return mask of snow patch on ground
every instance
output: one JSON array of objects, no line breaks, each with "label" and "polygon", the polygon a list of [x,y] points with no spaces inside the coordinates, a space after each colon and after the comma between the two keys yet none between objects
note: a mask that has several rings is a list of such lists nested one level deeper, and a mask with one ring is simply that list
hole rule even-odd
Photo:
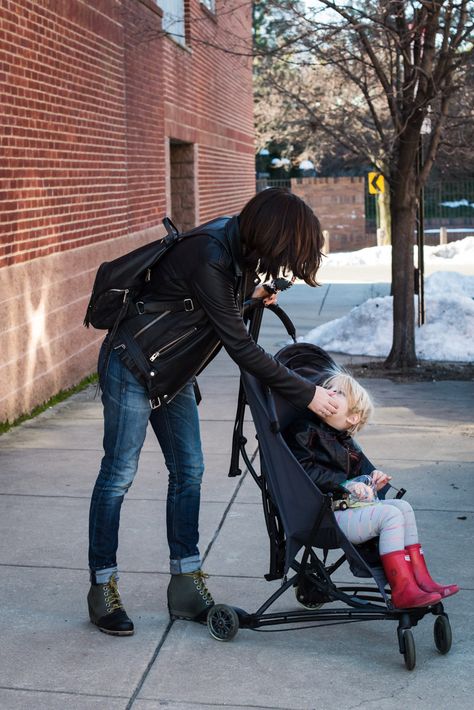
[{"label": "snow patch on ground", "polygon": [[[465,362],[474,360],[474,276],[467,276],[454,272],[435,272],[425,280],[425,299],[426,323],[415,331],[417,357],[428,360]],[[386,357],[391,349],[393,322],[393,297],[388,296],[370,299],[353,309],[345,316],[322,325],[312,330],[299,340],[314,343],[329,351],[358,355]],[[465,263],[472,257],[474,263],[474,237],[455,243],[435,248],[446,252],[436,253],[436,258],[454,259],[459,258]],[[376,247],[374,253],[363,255],[369,260],[353,263],[378,263],[370,260],[379,258],[381,251],[391,247]],[[457,249],[449,250],[454,244],[458,245]],[[417,297],[415,297],[415,310],[417,306]],[[372,251],[367,249],[358,253]]]}]

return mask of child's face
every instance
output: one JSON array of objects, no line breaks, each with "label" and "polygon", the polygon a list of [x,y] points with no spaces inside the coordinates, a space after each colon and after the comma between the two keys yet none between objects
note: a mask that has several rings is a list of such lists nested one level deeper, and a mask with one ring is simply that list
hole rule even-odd
[{"label": "child's face", "polygon": [[358,414],[352,413],[349,410],[349,405],[345,393],[337,389],[337,387],[332,388],[328,385],[327,389],[334,392],[333,398],[338,407],[337,411],[332,414],[319,417],[332,427],[341,431],[346,431],[359,421],[360,418]]}]

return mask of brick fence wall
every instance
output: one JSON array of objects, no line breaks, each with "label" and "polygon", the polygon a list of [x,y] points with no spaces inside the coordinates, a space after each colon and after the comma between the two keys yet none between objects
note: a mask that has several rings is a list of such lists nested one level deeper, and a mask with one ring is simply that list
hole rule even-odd
[{"label": "brick fence wall", "polygon": [[374,245],[376,241],[375,235],[366,235],[365,210],[365,177],[332,177],[330,178],[308,178],[291,180],[291,190],[309,204],[320,220],[323,230],[329,232],[329,245],[330,251],[348,251]]},{"label": "brick fence wall", "polygon": [[254,159],[251,68],[248,49],[251,33],[251,4],[235,0],[218,4],[215,17],[197,0],[187,0],[187,44],[183,47],[161,32],[162,14],[154,0],[3,0],[0,10],[0,138],[2,146],[0,205],[0,305],[3,313],[0,346],[4,356],[0,365],[0,421],[14,418],[63,388],[72,385],[94,369],[100,333],[82,328],[82,319],[97,264],[161,235],[161,218],[176,207],[179,192],[170,182],[175,160],[173,145],[185,143],[191,156],[193,178],[184,226],[238,210],[254,192]]}]

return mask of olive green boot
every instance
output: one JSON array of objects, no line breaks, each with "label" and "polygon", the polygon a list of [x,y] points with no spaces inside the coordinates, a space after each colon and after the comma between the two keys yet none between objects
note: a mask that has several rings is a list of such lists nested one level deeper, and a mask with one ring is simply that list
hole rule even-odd
[{"label": "olive green boot", "polygon": [[205,621],[208,610],[215,604],[211,594],[207,588],[204,580],[208,577],[201,569],[190,573],[173,574],[167,590],[168,604],[169,611],[171,618],[175,618],[193,620],[201,620]]},{"label": "olive green boot", "polygon": [[134,633],[134,626],[124,609],[117,586],[117,582],[116,573],[113,573],[106,583],[92,584],[87,597],[90,618],[91,622],[97,626],[103,632],[112,635],[120,636],[131,635]]}]

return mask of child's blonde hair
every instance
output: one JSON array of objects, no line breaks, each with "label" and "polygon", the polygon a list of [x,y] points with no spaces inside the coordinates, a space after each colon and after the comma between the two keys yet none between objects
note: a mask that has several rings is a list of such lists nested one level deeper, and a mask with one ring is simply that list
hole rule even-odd
[{"label": "child's blonde hair", "polygon": [[338,371],[323,382],[323,387],[338,390],[344,393],[347,399],[349,414],[356,414],[360,416],[358,422],[351,426],[348,430],[352,435],[360,430],[368,421],[372,415],[373,411],[373,404],[370,395],[354,377],[347,372],[343,371]]}]

